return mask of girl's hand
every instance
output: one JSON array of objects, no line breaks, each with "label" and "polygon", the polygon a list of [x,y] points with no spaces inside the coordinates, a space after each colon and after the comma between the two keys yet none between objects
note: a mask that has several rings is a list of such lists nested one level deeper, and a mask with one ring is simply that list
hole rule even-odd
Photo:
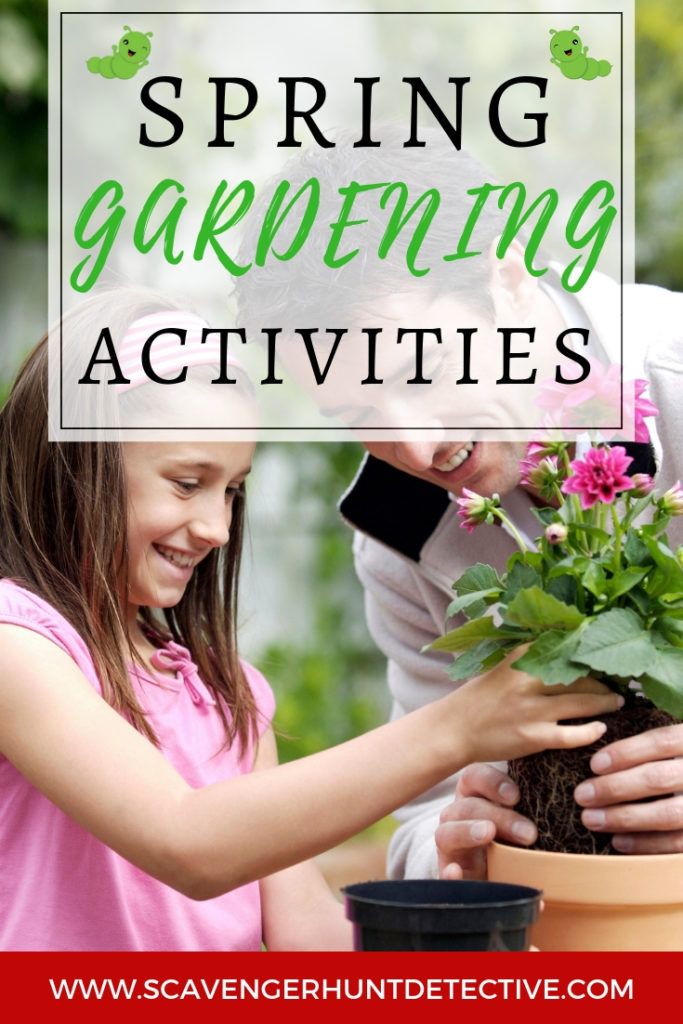
[{"label": "girl's hand", "polygon": [[605,724],[593,721],[577,725],[559,725],[562,720],[587,717],[613,712],[623,705],[623,699],[589,676],[568,685],[547,686],[538,679],[510,666],[519,656],[518,649],[492,670],[471,680],[453,694],[453,699],[461,698],[461,713],[468,724],[471,749],[471,762],[514,758],[546,749],[567,749],[592,743],[605,732]]}]

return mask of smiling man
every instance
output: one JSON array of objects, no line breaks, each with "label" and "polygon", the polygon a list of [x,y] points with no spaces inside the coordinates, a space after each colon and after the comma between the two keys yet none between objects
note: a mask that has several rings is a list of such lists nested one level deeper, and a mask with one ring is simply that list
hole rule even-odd
[{"label": "smiling man", "polygon": [[[488,496],[498,492],[518,531],[534,538],[538,527],[517,470],[529,432],[503,429],[545,423],[534,403],[543,380],[577,379],[582,366],[578,354],[603,365],[618,362],[622,349],[634,360],[626,376],[649,378],[653,400],[659,405],[663,441],[662,483],[669,487],[681,473],[679,445],[669,442],[681,427],[680,397],[683,297],[649,286],[620,287],[598,273],[575,295],[563,289],[560,270],[530,275],[522,243],[512,242],[501,257],[498,244],[506,219],[493,203],[480,212],[470,246],[481,258],[454,262],[426,258],[434,273],[408,287],[400,256],[379,261],[373,249],[342,267],[333,279],[311,245],[296,269],[284,263],[263,279],[252,273],[237,281],[241,324],[255,331],[265,324],[369,324],[382,328],[441,329],[443,339],[456,328],[471,330],[469,361],[444,344],[424,348],[430,386],[422,391],[401,374],[377,373],[384,383],[352,384],[353,358],[344,384],[313,391],[324,412],[342,415],[369,452],[341,505],[341,513],[355,531],[354,548],[357,572],[365,590],[367,626],[387,658],[394,719],[441,696],[454,685],[445,673],[451,656],[422,650],[443,632],[453,581],[471,565],[484,561],[502,571],[516,544],[503,528],[465,533],[453,499],[466,488]],[[496,836],[523,845],[535,841],[535,826],[513,810],[520,794],[501,765],[475,765],[402,809],[389,853],[389,873],[394,877],[483,875],[485,846]],[[660,852],[683,849],[683,765],[672,788],[671,758],[683,757],[683,724],[608,746],[592,764],[597,776],[577,791],[587,827],[616,833],[613,845],[623,853]],[[447,252],[449,231],[468,217],[467,183],[487,181],[487,172],[464,152],[439,159],[437,145],[429,165],[429,184],[438,189],[450,215],[431,239],[435,252]],[[382,149],[361,154],[347,148],[347,166],[335,164],[336,185],[341,180],[424,180],[424,166],[416,172],[414,154],[384,143]],[[287,168],[288,181],[330,176],[330,164],[318,153],[309,153]],[[307,369],[299,347],[285,345],[279,350],[285,367],[305,385]],[[650,448],[634,445],[632,471],[654,471]],[[576,351],[558,368],[558,339],[571,334]],[[509,388],[500,367],[501,347],[507,345]],[[470,379],[489,371],[489,386],[471,387]],[[333,211],[320,211],[319,222],[328,225]],[[363,227],[372,222],[372,209],[363,209]],[[645,796],[656,798],[642,805],[634,802]]]}]

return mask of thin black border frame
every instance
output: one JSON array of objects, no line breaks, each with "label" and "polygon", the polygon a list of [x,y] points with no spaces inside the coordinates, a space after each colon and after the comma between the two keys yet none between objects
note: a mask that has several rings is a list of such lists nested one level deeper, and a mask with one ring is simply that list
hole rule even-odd
[{"label": "thin black border frame", "polygon": [[[419,16],[439,14],[466,15],[549,15],[574,17],[599,14],[619,18],[620,90],[619,153],[620,208],[619,213],[620,241],[620,300],[620,419],[617,425],[582,428],[581,433],[593,430],[623,430],[624,407],[624,199],[624,10],[610,11],[351,11],[278,10],[190,11],[101,10],[97,11],[59,11],[59,270],[59,351],[60,359],[59,418],[61,430],[77,432],[128,431],[197,431],[244,432],[253,428],[216,426],[206,427],[174,427],[74,426],[65,426],[63,422],[63,355],[62,322],[64,303],[63,203],[62,198],[63,172],[63,54],[64,16],[89,16],[186,14],[227,16],[238,15],[364,15],[399,15]],[[427,427],[403,426],[399,428],[381,427],[364,427],[363,432],[388,432],[394,429],[420,432],[437,431],[473,431],[478,434],[501,433],[512,431],[535,431],[543,429],[540,423],[533,426],[510,425],[503,427],[487,427],[449,426],[442,425]],[[260,427],[259,432],[300,431],[309,433],[353,431],[349,428],[334,426]]]}]

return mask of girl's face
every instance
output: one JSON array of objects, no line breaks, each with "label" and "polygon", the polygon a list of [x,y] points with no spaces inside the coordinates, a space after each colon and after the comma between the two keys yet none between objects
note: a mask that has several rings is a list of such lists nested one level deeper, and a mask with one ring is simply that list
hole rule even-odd
[{"label": "girl's face", "polygon": [[200,442],[174,443],[129,442],[122,445],[128,496],[129,581],[125,599],[133,620],[139,606],[172,607],[180,600],[196,566],[211,550],[227,543],[236,493],[251,468],[254,444],[246,442]]}]

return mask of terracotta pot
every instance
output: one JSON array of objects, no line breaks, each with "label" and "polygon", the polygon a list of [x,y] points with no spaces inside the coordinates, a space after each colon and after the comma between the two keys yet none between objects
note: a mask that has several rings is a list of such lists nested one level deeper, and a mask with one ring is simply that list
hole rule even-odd
[{"label": "terracotta pot", "polygon": [[627,856],[566,854],[523,849],[493,842],[488,854],[488,877],[493,880],[535,887],[543,891],[544,909],[532,930],[532,943],[544,951],[683,951],[683,854],[666,854],[646,856]]}]

